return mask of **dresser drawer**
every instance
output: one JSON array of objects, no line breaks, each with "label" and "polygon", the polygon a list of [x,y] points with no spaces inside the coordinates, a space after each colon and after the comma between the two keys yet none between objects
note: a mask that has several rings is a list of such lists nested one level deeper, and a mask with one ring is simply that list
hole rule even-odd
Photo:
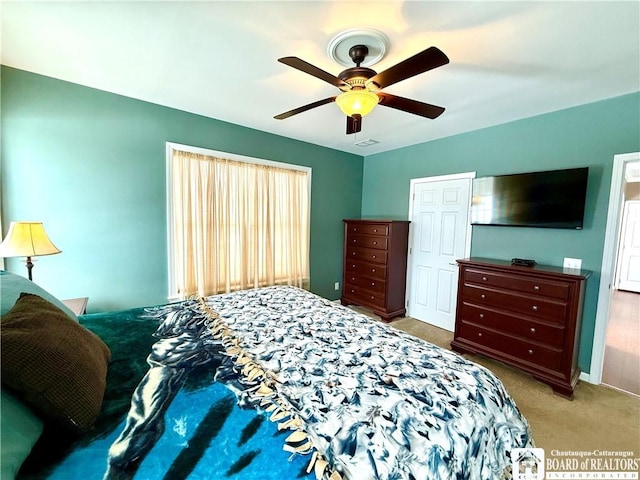
[{"label": "dresser drawer", "polygon": [[345,285],[345,288],[343,292],[343,299],[352,300],[357,304],[367,306],[367,305],[376,306],[384,308],[385,304],[385,297],[383,293],[371,292],[362,287],[351,285]]},{"label": "dresser drawer", "polygon": [[548,348],[507,335],[464,322],[460,322],[459,327],[459,336],[467,341],[510,356],[533,365],[553,370],[557,370],[561,367],[562,355],[561,350]]},{"label": "dresser drawer", "polygon": [[389,226],[384,224],[373,224],[369,223],[367,224],[349,223],[347,229],[347,233],[352,234],[375,235],[382,235],[386,236],[389,235]]},{"label": "dresser drawer", "polygon": [[345,268],[345,276],[356,274],[359,276],[364,275],[371,277],[381,279],[386,279],[386,275],[387,267],[383,265],[379,265],[371,264],[356,260],[347,261]]},{"label": "dresser drawer", "polygon": [[347,251],[346,258],[349,260],[361,260],[374,263],[385,265],[387,262],[387,252],[383,250],[379,250],[367,248],[352,247],[348,246]]},{"label": "dresser drawer", "polygon": [[382,293],[385,291],[385,281],[367,277],[360,275],[348,275],[345,277],[346,287],[347,289],[355,287],[359,287],[369,290],[367,291]]},{"label": "dresser drawer", "polygon": [[570,286],[566,283],[558,282],[547,279],[542,279],[531,276],[521,275],[515,275],[471,269],[465,270],[464,279],[465,283],[474,283],[487,286],[503,288],[511,290],[563,300],[568,300],[570,293]]},{"label": "dresser drawer", "polygon": [[540,298],[508,292],[483,288],[478,286],[465,284],[463,290],[463,296],[462,300],[467,303],[473,303],[479,306],[491,306],[512,312],[520,313],[534,317],[543,319],[560,324],[564,324],[567,317],[568,307],[567,303],[544,298]]},{"label": "dresser drawer", "polygon": [[563,326],[555,325],[554,326],[534,321],[520,316],[515,316],[486,307],[478,307],[473,305],[463,304],[459,313],[462,321],[475,324],[480,327],[484,327],[500,331],[509,334],[513,334],[527,340],[543,343],[553,347],[561,348],[564,341],[564,330]]},{"label": "dresser drawer", "polygon": [[388,237],[384,236],[351,235],[349,235],[347,239],[347,245],[352,246],[378,249],[382,249],[386,250],[388,247]]}]

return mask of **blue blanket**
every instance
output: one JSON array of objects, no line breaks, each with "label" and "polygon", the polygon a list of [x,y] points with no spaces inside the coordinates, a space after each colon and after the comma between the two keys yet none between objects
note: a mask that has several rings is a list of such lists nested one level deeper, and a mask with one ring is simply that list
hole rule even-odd
[{"label": "blue blanket", "polygon": [[147,350],[139,348],[147,363],[132,365],[136,386],[131,395],[128,414],[119,409],[116,422],[74,449],[48,469],[47,478],[163,479],[240,478],[244,480],[296,478],[402,479],[509,478],[511,449],[532,446],[529,426],[498,379],[488,371],[451,352],[425,342],[300,289],[289,287],[268,287],[145,309],[144,329],[137,333],[147,337],[150,323],[155,329]]}]

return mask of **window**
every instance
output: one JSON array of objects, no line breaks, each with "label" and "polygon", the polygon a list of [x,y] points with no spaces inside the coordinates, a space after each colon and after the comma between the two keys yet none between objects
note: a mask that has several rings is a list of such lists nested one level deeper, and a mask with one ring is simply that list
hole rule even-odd
[{"label": "window", "polygon": [[195,294],[206,295],[271,285],[285,284],[309,288],[309,213],[311,172],[310,168],[256,159],[175,144],[167,143],[167,179],[169,291],[170,299],[183,299]]}]

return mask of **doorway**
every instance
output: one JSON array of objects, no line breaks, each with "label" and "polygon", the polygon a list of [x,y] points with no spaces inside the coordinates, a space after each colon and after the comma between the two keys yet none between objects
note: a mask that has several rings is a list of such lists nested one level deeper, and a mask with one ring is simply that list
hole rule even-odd
[{"label": "doorway", "polygon": [[640,396],[640,161],[626,163],[624,171],[622,210],[619,239],[617,243],[616,267],[606,337],[602,376],[602,383]]},{"label": "doorway", "polygon": [[457,259],[470,256],[471,228],[469,220],[472,181],[475,176],[475,172],[461,174],[411,179],[410,194],[409,219],[411,221],[407,281],[408,288],[407,315],[449,331],[454,331],[458,276]]},{"label": "doorway", "polygon": [[635,189],[640,188],[640,183],[634,185],[636,177],[635,171],[640,181],[640,152],[615,155],[613,169],[599,292],[589,381],[596,384],[603,383],[633,393],[640,394],[633,390],[640,390],[640,316],[638,308],[640,294],[619,289],[618,287],[632,285],[638,273],[637,267],[640,260],[634,253],[633,244],[640,241],[640,226],[633,221],[633,212],[631,222],[623,223],[624,218],[629,218],[629,206],[628,202],[634,200]]},{"label": "doorway", "polygon": [[623,210],[620,239],[618,243],[618,260],[616,268],[616,285],[617,289],[631,292],[640,293],[640,161],[636,164],[627,164],[627,172],[637,168],[638,174],[636,178],[626,174],[625,196]]},{"label": "doorway", "polygon": [[602,376],[602,383],[635,395],[640,395],[640,294],[622,290],[613,290],[611,297],[611,305],[606,338]]}]

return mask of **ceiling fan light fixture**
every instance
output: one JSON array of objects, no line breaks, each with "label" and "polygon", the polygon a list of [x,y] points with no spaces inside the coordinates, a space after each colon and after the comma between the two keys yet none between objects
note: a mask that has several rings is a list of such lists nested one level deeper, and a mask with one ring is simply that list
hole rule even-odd
[{"label": "ceiling fan light fixture", "polygon": [[350,117],[355,114],[358,114],[364,116],[371,112],[378,103],[380,98],[375,94],[365,89],[357,89],[343,92],[336,97],[335,102],[344,114]]}]

